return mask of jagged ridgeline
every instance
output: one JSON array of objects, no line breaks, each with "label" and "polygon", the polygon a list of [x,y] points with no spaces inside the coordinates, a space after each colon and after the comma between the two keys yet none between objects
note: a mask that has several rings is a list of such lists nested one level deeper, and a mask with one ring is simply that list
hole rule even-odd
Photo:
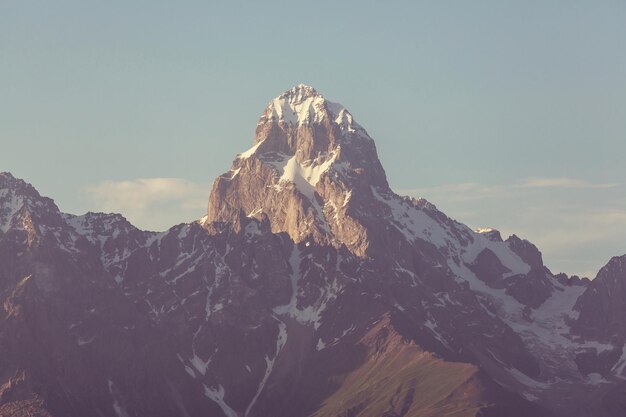
[{"label": "jagged ridgeline", "polygon": [[206,216],[192,224],[181,224],[161,233],[140,231],[118,214],[89,213],[79,216],[61,213],[52,200],[42,196],[30,185],[6,173],[0,175],[0,416],[194,417],[199,416],[254,417],[404,417],[546,416],[613,417],[626,415],[626,257],[613,258],[592,281],[550,272],[535,245],[514,235],[505,240],[493,229],[472,230],[447,216],[426,200],[398,196],[390,189],[372,138],[342,105],[328,101],[313,88],[300,84],[271,101],[259,119],[252,148],[236,156],[231,169],[214,181]]}]

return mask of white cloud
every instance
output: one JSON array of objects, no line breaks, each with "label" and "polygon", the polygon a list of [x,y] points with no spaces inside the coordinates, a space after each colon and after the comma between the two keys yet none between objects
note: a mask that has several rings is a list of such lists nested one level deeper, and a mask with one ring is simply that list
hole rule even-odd
[{"label": "white cloud", "polygon": [[86,190],[92,202],[92,210],[106,212],[119,212],[129,219],[134,225],[151,230],[164,230],[178,223],[198,219],[204,214],[209,194],[209,190],[206,185],[198,184],[188,180],[177,178],[149,178],[119,181],[104,181],[87,187]]}]

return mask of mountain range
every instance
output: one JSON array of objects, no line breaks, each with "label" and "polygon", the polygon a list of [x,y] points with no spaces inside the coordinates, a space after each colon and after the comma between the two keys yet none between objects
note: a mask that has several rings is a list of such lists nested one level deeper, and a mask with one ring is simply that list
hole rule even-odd
[{"label": "mountain range", "polygon": [[89,213],[79,216],[62,213],[51,199],[41,196],[33,186],[4,172],[0,178],[0,416],[107,417],[503,417],[626,417],[626,255],[612,258],[592,280],[550,272],[535,244],[515,235],[504,239],[496,229],[471,229],[439,211],[432,202],[396,195],[389,185],[373,139],[344,106],[327,100],[312,87],[300,84],[271,101],[259,119],[252,148],[236,156],[229,171],[215,179],[204,218],[159,232],[140,231],[119,214]]}]

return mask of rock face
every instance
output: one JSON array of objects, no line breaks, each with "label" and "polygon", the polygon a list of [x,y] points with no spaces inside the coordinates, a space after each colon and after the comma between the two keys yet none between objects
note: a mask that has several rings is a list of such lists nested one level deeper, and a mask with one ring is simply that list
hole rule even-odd
[{"label": "rock face", "polygon": [[[573,326],[573,332],[584,338],[601,341],[612,348],[598,349],[586,349],[579,352],[576,359],[580,370],[586,374],[609,374],[626,380],[626,255],[619,257],[613,257],[599,272],[594,280],[589,284],[588,289],[576,302],[574,309],[579,314]],[[611,400],[604,401],[614,408],[619,404],[624,405],[625,384],[619,389],[615,389],[611,394]]]},{"label": "rock face", "polygon": [[205,217],[194,223],[177,225],[162,234],[140,231],[119,215],[93,213],[77,216],[61,213],[51,199],[40,196],[32,186],[5,173],[0,178],[0,415],[141,417],[146,416],[306,417],[311,416],[626,416],[623,399],[626,358],[624,258],[614,258],[592,282],[550,273],[535,245],[514,235],[505,240],[493,229],[472,230],[451,219],[426,200],[397,196],[389,187],[373,141],[343,106],[326,100],[311,87],[300,85],[272,100],[259,120],[252,148],[236,157],[231,170],[215,180]]},{"label": "rock face", "polygon": [[235,223],[241,214],[259,219],[267,217],[274,233],[285,232],[297,243],[310,238],[325,244],[348,245],[353,252],[364,255],[383,246],[376,234],[376,225],[364,224],[357,214],[374,213],[378,207],[371,207],[371,203],[381,206],[373,195],[379,190],[384,194],[390,193],[384,171],[378,159],[374,142],[363,128],[354,121],[351,114],[341,105],[327,101],[311,87],[299,85],[281,95],[270,103],[258,123],[253,147],[237,157],[230,171],[215,180],[209,201],[206,223],[220,222]]},{"label": "rock face", "polygon": [[599,272],[596,278],[589,284],[587,292],[578,299],[574,309],[581,313],[576,321],[577,329],[580,333],[610,340],[615,339],[622,341],[626,340],[626,255],[619,257],[613,257]]}]

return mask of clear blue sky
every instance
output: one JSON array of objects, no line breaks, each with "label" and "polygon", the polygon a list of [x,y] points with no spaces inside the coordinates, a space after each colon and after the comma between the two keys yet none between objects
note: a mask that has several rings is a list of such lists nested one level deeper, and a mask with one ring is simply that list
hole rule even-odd
[{"label": "clear blue sky", "polygon": [[296,83],[309,83],[331,100],[343,103],[375,139],[390,182],[396,190],[428,198],[450,215],[472,226],[490,226],[528,238],[540,247],[550,268],[571,273],[592,274],[613,255],[626,253],[626,1],[569,1],[345,2],[329,1],[301,2],[27,1],[0,0],[0,168],[32,183],[66,212],[79,213],[88,210],[119,210],[139,226],[157,229],[202,216],[212,179],[227,169],[235,154],[250,147],[256,122],[268,101]]}]

